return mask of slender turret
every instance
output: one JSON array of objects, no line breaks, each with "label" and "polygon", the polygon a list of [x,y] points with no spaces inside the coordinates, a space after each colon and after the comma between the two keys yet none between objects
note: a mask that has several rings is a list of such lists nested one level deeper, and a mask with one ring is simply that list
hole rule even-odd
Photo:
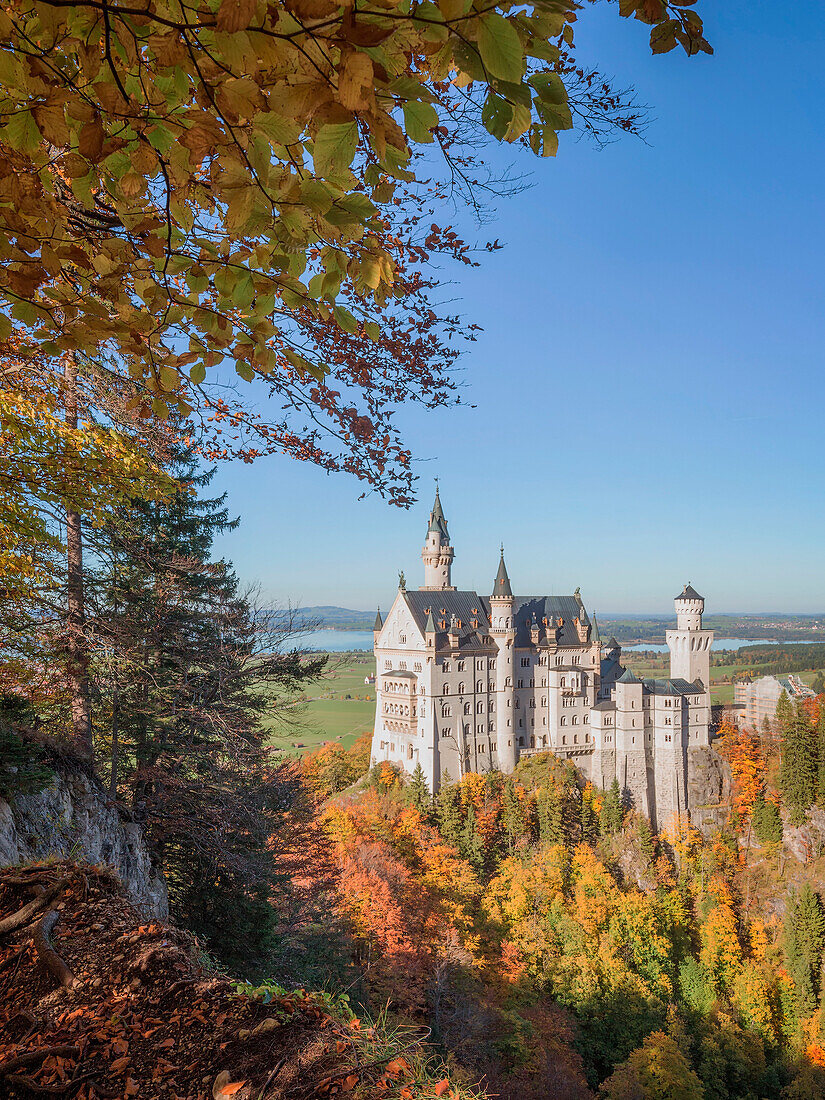
[{"label": "slender turret", "polygon": [[504,558],[504,551],[502,545],[499,565],[490,602],[491,635],[498,648],[496,663],[496,705],[497,749],[499,769],[506,773],[513,772],[517,758],[517,733],[514,727],[514,682],[515,602]]},{"label": "slender turret", "polygon": [[447,525],[439,495],[438,487],[436,487],[435,501],[430,516],[430,520],[425,544],[422,551],[425,582],[421,590],[452,590],[451,579],[451,566],[454,556],[454,551],[451,545]]}]

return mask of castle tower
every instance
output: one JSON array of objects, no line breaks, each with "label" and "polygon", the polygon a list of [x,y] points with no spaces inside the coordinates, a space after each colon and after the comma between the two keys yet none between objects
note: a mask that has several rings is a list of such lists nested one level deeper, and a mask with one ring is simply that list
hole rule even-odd
[{"label": "castle tower", "polygon": [[682,678],[691,683],[699,680],[707,694],[710,683],[710,649],[713,638],[713,631],[703,629],[702,622],[704,599],[688,583],[674,601],[677,618],[677,629],[666,631],[666,639],[671,655],[671,678]]},{"label": "castle tower", "polygon": [[518,755],[517,746],[517,733],[514,722],[514,683],[515,603],[504,559],[503,546],[490,604],[491,635],[498,648],[496,663],[496,719],[498,768],[506,774],[514,770]]},{"label": "castle tower", "polygon": [[430,516],[430,520],[425,544],[422,551],[422,558],[424,565],[424,576],[425,582],[420,590],[455,590],[451,583],[451,566],[454,556],[454,551],[450,543],[449,535],[439,495],[438,487],[436,487],[435,501]]}]

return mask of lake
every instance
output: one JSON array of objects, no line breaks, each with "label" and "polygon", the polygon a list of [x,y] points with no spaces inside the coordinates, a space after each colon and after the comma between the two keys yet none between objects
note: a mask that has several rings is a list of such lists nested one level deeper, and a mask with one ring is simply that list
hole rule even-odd
[{"label": "lake", "polygon": [[374,641],[372,631],[324,630],[317,630],[295,640],[296,646],[305,649],[327,652],[343,652],[353,650],[364,650],[372,652]]},{"label": "lake", "polygon": [[[297,640],[296,644],[305,649],[328,652],[343,652],[353,650],[373,651],[373,631],[330,630],[314,631]],[[764,644],[780,644],[770,640],[725,638],[718,638],[712,644],[712,650],[737,650],[747,645]],[[622,647],[624,651],[638,652],[642,651],[653,652],[668,652],[668,647],[663,644],[641,643]],[[785,644],[806,644],[799,642],[790,642]]]}]

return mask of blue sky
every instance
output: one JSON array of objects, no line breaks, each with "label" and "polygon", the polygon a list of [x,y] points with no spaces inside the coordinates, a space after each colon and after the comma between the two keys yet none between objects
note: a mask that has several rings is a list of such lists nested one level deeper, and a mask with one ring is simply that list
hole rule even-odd
[{"label": "blue sky", "polygon": [[706,595],[708,611],[825,611],[822,409],[825,405],[821,194],[825,164],[825,27],[820,0],[801,0],[778,13],[774,0],[699,1],[714,57],[650,56],[643,26],[620,19],[615,4],[584,11],[577,32],[583,54],[652,107],[646,143],[627,137],[603,150],[564,134],[557,159],[539,160],[508,148],[506,156],[530,174],[531,189],[499,202],[495,223],[477,230],[466,219],[460,227],[475,240],[499,238],[506,247],[472,270],[449,271],[464,316],[484,328],[461,362],[463,399],[476,407],[402,414],[406,437],[417,459],[421,501],[406,513],[373,497],[359,502],[360,484],[283,458],[220,466],[215,481],[244,522],[216,548],[273,601],[367,608],[390,603],[402,567],[411,586],[421,583],[420,551],[437,473],[456,554],[453,583],[487,592],[495,575],[498,543],[504,541],[513,588],[521,592],[570,591],[580,584],[586,604],[597,611],[664,611],[687,579]]}]

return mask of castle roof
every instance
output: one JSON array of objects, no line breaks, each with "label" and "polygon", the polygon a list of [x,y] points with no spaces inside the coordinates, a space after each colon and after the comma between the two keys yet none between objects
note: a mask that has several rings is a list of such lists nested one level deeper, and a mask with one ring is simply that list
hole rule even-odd
[{"label": "castle roof", "polygon": [[681,678],[672,679],[647,679],[643,681],[646,692],[655,695],[669,695],[674,696],[691,695],[704,692],[704,689],[695,683],[691,683]]},{"label": "castle roof", "polygon": [[691,585],[689,581],[684,587],[683,592],[674,598],[677,600],[705,600]]},{"label": "castle roof", "polygon": [[498,571],[495,579],[493,595],[497,597],[512,597],[513,595],[511,586],[504,559],[504,552],[502,547]]},{"label": "castle roof", "polygon": [[449,535],[446,520],[440,499],[438,487],[436,487],[436,492],[433,506],[430,517],[428,532],[434,532],[440,534],[445,542],[449,543]]},{"label": "castle roof", "polygon": [[617,680],[616,683],[633,684],[638,684],[643,682],[628,668],[624,672]]},{"label": "castle roof", "polygon": [[616,703],[612,700],[602,700],[589,709],[599,711],[611,711],[616,709]]},{"label": "castle roof", "polygon": [[431,608],[428,613],[424,629],[426,633],[435,633],[436,629],[435,622],[432,613]]},{"label": "castle roof", "polygon": [[380,606],[377,610],[376,618],[374,625],[374,631],[378,631],[382,629],[383,625],[383,622],[380,611]]},{"label": "castle roof", "polygon": [[621,647],[615,638],[615,636],[611,636],[606,648],[609,650],[621,649]]},{"label": "castle roof", "polygon": [[573,594],[559,596],[523,596],[514,598],[514,622],[516,634],[515,644],[521,648],[531,645],[530,628],[533,615],[540,624],[546,619],[550,628],[557,631],[556,640],[560,646],[580,646],[581,643],[575,621],[586,622],[582,617],[587,614]]}]

